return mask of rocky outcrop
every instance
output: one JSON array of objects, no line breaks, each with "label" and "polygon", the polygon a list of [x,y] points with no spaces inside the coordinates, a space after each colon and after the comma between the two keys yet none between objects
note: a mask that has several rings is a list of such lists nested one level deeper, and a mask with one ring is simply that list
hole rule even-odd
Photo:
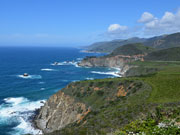
[{"label": "rocky outcrop", "polygon": [[59,92],[50,97],[49,99],[42,108],[41,108],[39,113],[35,119],[35,123],[37,127],[43,131],[45,133],[49,133],[62,128],[71,123],[77,122],[78,124],[91,110],[88,108],[87,108],[85,104],[78,102],[75,101],[74,98],[64,94],[64,92],[60,91]]},{"label": "rocky outcrop", "polygon": [[120,73],[123,74],[131,67],[126,63],[129,63],[137,60],[144,61],[143,57],[146,55],[144,55],[138,54],[140,55],[135,55],[131,56],[127,55],[120,55],[109,57],[88,57],[84,59],[80,62],[78,64],[79,66],[86,67],[102,67],[119,68],[121,70]]},{"label": "rocky outcrop", "polygon": [[[135,86],[131,86],[132,82],[125,82],[126,86],[122,83],[117,83],[117,89],[111,89],[111,84],[114,82],[101,82],[95,81],[92,87],[92,83],[85,82],[88,84],[79,83],[81,84],[75,83],[69,84],[68,86],[50,97],[48,101],[44,105],[44,106],[40,108],[39,112],[34,121],[36,126],[43,131],[44,134],[49,133],[66,128],[70,124],[75,124],[79,125],[81,123],[87,123],[86,119],[91,113],[95,112],[99,109],[98,106],[107,105],[111,102],[120,97],[125,97],[131,90]],[[109,57],[100,57],[96,58],[96,57],[87,58],[83,60],[79,63],[79,66],[98,67],[106,67],[117,68],[121,69],[120,73],[123,74],[131,67],[127,63],[143,59],[143,55],[128,56],[120,55]],[[111,91],[112,94],[107,93]],[[88,98],[88,101],[84,100]],[[107,85],[102,85],[104,83]],[[128,86],[130,86],[130,90],[129,88]]]}]

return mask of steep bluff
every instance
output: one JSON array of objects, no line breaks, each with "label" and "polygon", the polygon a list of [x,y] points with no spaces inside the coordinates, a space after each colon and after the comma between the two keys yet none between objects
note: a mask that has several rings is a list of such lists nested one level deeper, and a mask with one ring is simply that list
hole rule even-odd
[{"label": "steep bluff", "polygon": [[91,110],[87,108],[85,104],[78,102],[75,101],[74,98],[64,94],[64,92],[60,91],[59,92],[50,97],[48,101],[45,104],[40,110],[39,114],[36,118],[35,122],[37,127],[42,130],[43,130],[44,133],[48,133],[53,131],[58,130],[64,127],[69,124],[83,119],[83,117]]},{"label": "steep bluff", "polygon": [[121,69],[120,73],[123,74],[131,67],[128,64],[128,63],[139,60],[142,61],[144,61],[144,59],[143,59],[145,55],[139,54],[137,55],[130,56],[128,55],[122,55],[112,56],[96,57],[88,57],[84,59],[80,62],[78,64],[79,66],[86,67],[104,67],[117,68]]},{"label": "steep bluff", "polygon": [[121,69],[123,71],[119,71],[122,72],[124,74],[130,67],[129,68],[128,63],[139,60],[142,61],[144,61],[144,57],[149,53],[154,51],[156,49],[149,47],[145,46],[141,43],[136,43],[132,44],[127,44],[119,47],[114,50],[113,51],[113,52],[105,56],[99,57],[88,57],[82,60],[79,64],[79,66],[97,67],[108,67],[112,68],[113,67]]},{"label": "steep bluff", "polygon": [[[131,97],[141,94],[145,90],[150,90],[151,88],[146,84],[141,81],[137,80],[130,80],[122,78],[108,78],[110,79],[91,80],[87,81],[75,82],[71,83],[67,86],[49,98],[49,99],[45,104],[40,110],[39,113],[35,119],[35,123],[38,128],[42,130],[44,134],[53,132],[52,135],[66,135],[67,133],[77,135],[78,135],[81,131],[83,135],[87,133],[92,134],[102,134],[97,132],[103,132],[107,133],[111,131],[112,128],[116,130],[117,125],[120,126],[135,118],[139,112],[125,113],[130,109],[134,110],[134,107],[137,108],[137,106],[132,107],[128,108],[125,104],[131,104]],[[117,114],[121,121],[115,117]],[[147,95],[142,98],[147,98],[149,94],[145,94]],[[121,115],[122,112],[128,115]],[[143,104],[143,99],[139,102]],[[112,126],[107,126],[110,124]]]}]

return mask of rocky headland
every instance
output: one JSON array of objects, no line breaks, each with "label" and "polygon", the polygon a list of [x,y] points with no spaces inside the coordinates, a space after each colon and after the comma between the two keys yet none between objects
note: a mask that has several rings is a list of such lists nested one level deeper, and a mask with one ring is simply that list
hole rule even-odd
[{"label": "rocky headland", "polygon": [[81,62],[78,63],[79,66],[86,67],[102,67],[117,68],[120,70],[119,73],[122,77],[132,66],[129,65],[129,63],[131,63],[135,61],[144,61],[144,58],[148,53],[153,51],[154,49],[150,47],[145,46],[141,43],[136,43],[134,44],[128,44],[120,47],[116,49],[111,53],[107,55],[100,57],[88,57],[84,58]]},{"label": "rocky headland", "polygon": [[131,56],[127,55],[121,55],[106,57],[108,56],[100,57],[87,57],[77,64],[80,66],[85,67],[104,67],[115,68],[119,69],[119,73],[120,75],[124,75],[132,66],[131,66],[127,64],[138,60],[143,61],[144,61],[143,57],[146,55],[138,54],[140,55],[135,55]]},{"label": "rocky headland", "polygon": [[[117,135],[124,134],[122,135],[137,134],[152,134],[157,135],[174,134],[172,135],[180,134],[179,125],[180,103],[179,91],[180,85],[179,81],[180,67],[180,63],[171,61],[146,61],[148,54],[154,54],[153,49],[142,45],[142,44],[133,44],[123,46],[115,50],[111,54],[100,57],[87,57],[77,64],[83,67],[104,67],[117,68],[121,69],[119,74],[123,74],[126,77],[80,81],[71,83],[49,98],[45,104],[40,109],[34,120],[36,127],[42,130],[45,135]],[[165,50],[160,53],[162,54],[167,53],[167,55],[175,52],[179,52],[175,49]],[[155,55],[155,60],[160,57]]]},{"label": "rocky headland", "polygon": [[45,104],[40,110],[38,115],[36,118],[35,122],[36,126],[40,129],[45,133],[49,133],[62,128],[71,123],[80,121],[81,120],[87,115],[90,110],[89,107],[88,109],[84,103],[76,102],[75,102],[74,98],[69,96],[69,95],[64,94],[64,92],[60,91],[59,92],[50,97],[49,99]]},{"label": "rocky headland", "polygon": [[[93,97],[92,93],[95,93],[95,95],[104,95],[104,92],[102,92],[102,88],[98,86],[94,85],[89,87],[79,85],[77,86],[72,83],[65,88],[55,94],[49,98],[49,99],[45,104],[40,110],[38,115],[36,116],[35,121],[36,126],[44,132],[42,133],[50,133],[54,131],[63,129],[64,128],[70,124],[74,123],[78,124],[82,122],[85,117],[94,109],[97,107],[93,108],[94,105],[92,103],[95,101],[91,101],[92,106],[88,102],[80,100],[83,92],[84,94],[87,88],[90,92],[92,88],[92,92],[88,95]],[[143,61],[143,59],[146,54],[126,55],[110,55],[112,54],[100,57],[88,57],[84,58],[81,62],[78,63],[78,66],[87,67],[101,67],[118,68],[119,70],[119,75],[124,76],[127,70],[128,71],[131,67],[133,67],[128,64],[129,63],[139,60],[139,61]],[[116,87],[119,89],[112,95],[106,99],[109,102],[108,100],[113,100],[117,98],[117,97],[126,96],[126,94],[130,92],[129,90],[133,88],[135,84],[133,83],[129,85],[131,86],[126,86],[127,88],[122,84]],[[87,83],[86,85],[92,85]]]},{"label": "rocky headland", "polygon": [[[117,105],[122,105],[128,103],[128,100],[126,100],[126,97],[132,97],[132,95],[139,95],[144,91],[144,87],[146,87],[150,90],[151,88],[146,84],[141,81],[137,81],[133,80],[130,81],[126,80],[119,80],[117,77],[117,80],[108,79],[94,80],[88,81],[74,82],[70,84],[49,98],[45,104],[40,110],[34,121],[37,127],[42,130],[44,134],[51,134],[55,135],[57,131],[57,135],[66,135],[69,131],[71,135],[72,134],[76,135],[80,134],[79,130],[88,130],[89,134],[96,134],[104,124],[111,123],[112,125],[116,124],[121,125],[129,121],[126,117],[122,116],[123,121],[119,123],[118,119],[112,121],[114,115],[110,112],[117,108],[114,105],[118,103]],[[100,112],[103,110],[106,111],[107,114],[105,119],[95,118],[101,116]],[[108,133],[111,129],[111,127],[102,130]],[[125,107],[121,107],[118,111],[124,111]],[[131,117],[136,118],[136,113],[133,113]],[[148,98],[148,95],[143,98]]]}]

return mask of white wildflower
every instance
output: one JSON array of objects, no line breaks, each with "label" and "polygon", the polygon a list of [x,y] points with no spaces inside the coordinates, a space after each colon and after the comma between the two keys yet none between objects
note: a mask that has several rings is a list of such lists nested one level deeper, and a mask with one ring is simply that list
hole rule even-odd
[{"label": "white wildflower", "polygon": [[165,128],[166,126],[166,124],[164,123],[159,123],[158,126],[160,128]]}]

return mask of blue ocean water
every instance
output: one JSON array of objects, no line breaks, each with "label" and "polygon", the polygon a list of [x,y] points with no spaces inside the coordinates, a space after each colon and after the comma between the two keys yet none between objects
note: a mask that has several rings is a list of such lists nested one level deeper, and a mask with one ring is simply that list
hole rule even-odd
[{"label": "blue ocean water", "polygon": [[[79,50],[81,49],[71,48],[57,48],[43,47],[45,48],[37,47],[1,47],[0,50],[0,135],[19,135],[27,133],[36,134],[40,133],[41,131],[34,129],[31,123],[31,117],[34,113],[34,110],[38,108],[43,105],[42,100],[47,100],[49,96],[50,96],[71,82],[75,81],[91,79],[105,78],[110,77],[115,77],[114,72],[116,72],[116,69],[101,68],[88,68],[78,67],[77,64],[78,61],[87,56],[100,56],[105,54],[95,53],[84,53]],[[29,75],[27,78],[22,75],[27,72]],[[56,61],[60,63],[57,65],[52,64]]]}]

